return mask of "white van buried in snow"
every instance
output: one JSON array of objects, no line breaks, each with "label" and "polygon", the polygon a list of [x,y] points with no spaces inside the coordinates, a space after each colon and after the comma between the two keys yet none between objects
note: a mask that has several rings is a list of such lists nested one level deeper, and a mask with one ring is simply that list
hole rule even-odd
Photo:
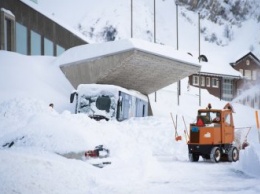
[{"label": "white van buried in snow", "polygon": [[76,98],[75,107],[75,114],[82,113],[87,114],[91,118],[98,120],[104,119],[106,120],[115,119],[121,121],[133,117],[144,117],[148,115],[148,97],[134,90],[130,90],[117,86],[113,85],[93,84],[80,84],[77,89],[77,90],[72,93],[70,98],[70,102],[73,103],[75,97]]}]

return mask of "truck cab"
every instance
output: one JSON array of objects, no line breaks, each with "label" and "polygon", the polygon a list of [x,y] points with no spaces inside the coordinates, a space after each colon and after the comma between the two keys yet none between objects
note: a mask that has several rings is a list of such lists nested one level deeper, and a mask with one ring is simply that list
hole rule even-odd
[{"label": "truck cab", "polygon": [[201,155],[204,160],[208,159],[214,162],[218,162],[221,160],[235,161],[238,160],[238,149],[233,145],[234,139],[234,133],[233,110],[231,106],[225,106],[225,109],[199,109],[198,112],[196,122],[190,124],[190,140],[188,143],[189,157],[190,161],[197,161]]}]

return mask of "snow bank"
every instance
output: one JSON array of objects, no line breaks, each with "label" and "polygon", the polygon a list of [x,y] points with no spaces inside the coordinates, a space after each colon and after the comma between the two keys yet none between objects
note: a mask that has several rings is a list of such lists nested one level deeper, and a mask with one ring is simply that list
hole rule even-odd
[{"label": "snow bank", "polygon": [[1,74],[0,79],[0,90],[1,94],[0,97],[0,101],[7,101],[11,99],[30,98],[38,100],[44,102],[48,107],[49,103],[54,103],[55,109],[61,111],[65,109],[69,110],[73,109],[69,102],[70,92],[74,89],[59,68],[53,65],[52,63],[55,57],[43,56],[29,56],[23,55],[16,53],[4,51],[0,51],[0,55],[1,61],[0,70]]},{"label": "snow bank", "polygon": [[260,148],[260,144],[258,143],[254,143],[247,147],[246,148],[245,150],[241,150],[240,153],[240,158],[236,165],[235,163],[234,165],[238,170],[242,171],[248,175],[260,178],[260,151],[259,153]]},{"label": "snow bank", "polygon": [[[1,166],[0,171],[9,174],[14,174],[16,169],[5,166],[18,166],[23,165],[22,170],[14,177],[19,178],[23,172],[27,171],[28,179],[23,181],[27,184],[34,184],[34,180],[30,176],[38,176],[33,174],[43,173],[43,177],[52,171],[47,169],[47,174],[42,172],[45,168],[54,168],[53,175],[58,180],[61,175],[58,175],[63,168],[66,169],[63,176],[69,176],[68,172],[72,171],[73,164],[78,165],[77,169],[80,170],[79,166],[85,170],[85,165],[91,166],[86,168],[94,176],[87,180],[87,185],[97,179],[106,182],[121,182],[123,188],[127,187],[127,183],[137,185],[143,182],[161,179],[166,179],[167,175],[163,175],[164,171],[154,156],[151,147],[143,137],[137,140],[138,135],[151,119],[136,121],[132,120],[125,122],[109,121],[111,122],[102,121],[98,122],[89,118],[84,114],[71,114],[68,110],[61,113],[51,110],[42,103],[35,103],[35,101],[26,99],[20,99],[19,103],[15,101],[3,102],[0,106],[0,120],[4,122],[5,127],[0,126],[0,150],[1,154],[0,161],[4,162],[16,157],[15,161]],[[105,145],[110,151],[110,156],[107,160],[113,163],[105,168],[101,174],[96,175],[96,168],[89,164],[94,163],[83,158],[85,150],[91,150],[98,145]],[[61,167],[57,167],[61,160],[63,163],[66,159],[58,155],[70,154],[70,152],[80,156],[78,162],[68,160]],[[5,175],[1,173],[0,178],[5,185],[0,190],[5,191],[12,184],[7,180]],[[22,188],[20,183],[13,189],[22,192],[30,189],[26,187]],[[88,188],[85,185],[79,193],[83,193],[94,189],[95,187]],[[52,187],[50,181],[40,183],[41,187],[48,183]],[[35,170],[30,170],[28,163],[30,163],[34,166]],[[62,178],[60,182],[66,182],[70,178]],[[103,194],[103,187],[98,186],[98,190],[101,189]],[[71,183],[69,187],[75,188]],[[39,152],[44,155],[35,154]],[[150,133],[155,130],[155,126]],[[47,188],[46,192],[50,192]],[[101,184],[106,186],[106,183]]]}]

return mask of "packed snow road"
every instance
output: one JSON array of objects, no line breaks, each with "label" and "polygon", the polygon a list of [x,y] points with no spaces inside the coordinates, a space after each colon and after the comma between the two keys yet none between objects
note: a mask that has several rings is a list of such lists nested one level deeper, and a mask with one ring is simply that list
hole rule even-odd
[{"label": "packed snow road", "polygon": [[239,193],[243,194],[254,193],[260,193],[259,179],[254,178],[247,175],[242,172],[237,170],[234,167],[235,163],[223,162],[215,164],[208,162],[201,161],[192,163],[188,161],[173,161],[173,156],[157,156],[160,163],[167,171],[168,180],[151,182],[147,187],[142,190],[138,191],[138,193],[151,193],[155,194],[162,193],[166,194],[175,193],[211,193],[209,194],[218,193]]}]

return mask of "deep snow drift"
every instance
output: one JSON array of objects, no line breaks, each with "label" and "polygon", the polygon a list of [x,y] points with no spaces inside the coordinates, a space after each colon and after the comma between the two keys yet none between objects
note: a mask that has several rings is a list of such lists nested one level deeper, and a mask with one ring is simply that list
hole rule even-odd
[{"label": "deep snow drift", "polygon": [[[0,51],[1,64],[0,69],[1,76],[0,89],[1,93],[0,100],[0,193],[7,193],[127,193],[152,193],[193,192],[202,193],[209,189],[215,193],[233,192],[240,193],[259,193],[260,189],[257,185],[259,181],[260,155],[260,150],[253,109],[237,104],[233,104],[236,112],[234,116],[236,127],[252,127],[247,139],[251,145],[241,152],[240,161],[235,163],[211,164],[204,164],[201,160],[196,167],[188,161],[185,138],[180,142],[174,141],[174,130],[170,114],[178,115],[178,131],[182,136],[185,126],[181,116],[185,118],[186,126],[195,119],[198,107],[198,89],[191,87],[187,89],[187,79],[182,80],[182,94],[180,98],[180,106],[177,106],[176,84],[169,86],[157,92],[157,102],[154,102],[154,94],[150,95],[154,116],[143,118],[133,118],[123,122],[111,121],[103,121],[97,122],[82,114],[73,114],[74,106],[69,103],[69,95],[73,89],[58,67],[53,65],[55,57],[30,57],[4,51]],[[213,182],[223,173],[228,181],[237,181],[243,179],[245,183],[236,188],[227,187],[223,190],[214,185],[211,189],[205,184],[186,188],[188,177],[193,177],[199,172],[191,171],[192,167],[200,169],[200,178],[210,181],[208,172],[212,170]],[[84,151],[91,149],[98,145],[104,145],[111,150],[110,157],[100,160],[112,162],[111,164],[101,169],[91,165],[94,161],[83,158]],[[215,108],[222,108],[226,103],[210,95],[202,89],[202,106],[205,107],[209,101]],[[54,110],[50,110],[48,106],[50,102],[54,103]],[[61,155],[70,156],[74,154],[75,159],[67,159]],[[243,139],[248,130],[240,130]],[[182,173],[175,174],[179,168],[182,168]],[[168,157],[167,161],[161,157]],[[178,180],[178,175],[183,182]]]}]

